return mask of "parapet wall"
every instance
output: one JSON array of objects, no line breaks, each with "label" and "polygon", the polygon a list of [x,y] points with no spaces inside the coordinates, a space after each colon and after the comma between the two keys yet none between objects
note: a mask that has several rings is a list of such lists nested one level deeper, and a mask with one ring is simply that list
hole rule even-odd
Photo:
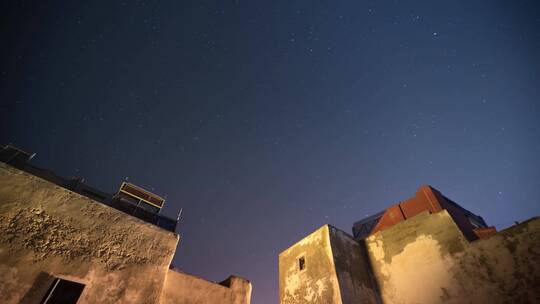
[{"label": "parapet wall", "polygon": [[213,283],[195,276],[169,269],[165,282],[161,298],[161,304],[205,304],[210,303],[233,304],[250,304],[252,287],[250,282],[244,279],[238,277],[232,276],[227,280],[227,286],[221,284]]},{"label": "parapet wall", "polygon": [[540,219],[536,218],[500,232],[490,238],[469,243],[446,210],[431,214],[423,213],[369,237],[365,241],[375,276],[378,283],[383,303],[540,303],[540,224]]},{"label": "parapet wall", "polygon": [[56,276],[62,277],[85,284],[79,303],[159,303],[161,293],[165,278],[179,239],[177,235],[159,228],[49,182],[0,162],[0,274],[0,293],[3,303],[39,303]]}]

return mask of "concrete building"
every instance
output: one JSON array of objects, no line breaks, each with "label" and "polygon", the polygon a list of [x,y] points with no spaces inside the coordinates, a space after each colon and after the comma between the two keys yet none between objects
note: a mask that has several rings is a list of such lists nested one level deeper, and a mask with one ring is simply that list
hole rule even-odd
[{"label": "concrete building", "polygon": [[123,184],[116,196],[108,194],[86,185],[81,179],[64,179],[49,171],[37,168],[28,163],[32,155],[11,146],[5,146],[0,151],[0,303],[167,303],[214,303],[249,304],[251,296],[251,282],[233,275],[219,284],[171,268],[171,262],[180,238],[176,231],[176,220],[165,217],[158,212],[164,201],[157,196],[140,188],[129,188],[130,184]]},{"label": "concrete building", "polygon": [[353,227],[354,237],[329,225],[325,225],[284,251],[279,256],[279,295],[281,304],[318,303],[540,303],[540,218],[536,217],[499,232],[492,227],[488,227],[482,218],[463,208],[429,186],[422,186],[414,197],[393,206],[380,213],[355,223]]}]

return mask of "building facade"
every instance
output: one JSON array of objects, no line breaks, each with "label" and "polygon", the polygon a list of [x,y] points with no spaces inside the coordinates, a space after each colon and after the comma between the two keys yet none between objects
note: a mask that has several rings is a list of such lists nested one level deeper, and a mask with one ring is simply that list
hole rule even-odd
[{"label": "building facade", "polygon": [[171,268],[171,262],[180,238],[175,231],[176,221],[121,200],[115,199],[76,180],[65,180],[48,171],[33,167],[27,163],[28,158],[17,159],[0,155],[1,159],[10,163],[0,162],[0,274],[0,303],[168,303],[219,303],[250,304],[251,282],[233,275],[221,283],[211,282]]},{"label": "building facade", "polygon": [[354,237],[329,225],[325,225],[284,251],[279,256],[280,304],[319,303],[540,303],[540,245],[540,221],[537,217],[499,232],[492,227],[488,227],[483,219],[460,206],[429,186],[422,186],[414,197],[395,205],[376,215],[354,223],[353,230]]}]

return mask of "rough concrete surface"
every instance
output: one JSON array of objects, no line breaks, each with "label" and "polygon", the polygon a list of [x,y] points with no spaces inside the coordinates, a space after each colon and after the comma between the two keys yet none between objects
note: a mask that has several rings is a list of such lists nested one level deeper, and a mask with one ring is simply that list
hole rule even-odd
[{"label": "rough concrete surface", "polygon": [[[320,228],[291,247],[284,251],[279,256],[279,268],[280,304],[317,303],[342,303],[339,289],[339,285],[334,263],[331,247],[329,233],[330,227],[326,225]],[[299,270],[299,260],[302,256],[305,260],[305,270]]]},{"label": "rough concrete surface", "polygon": [[[280,303],[377,303],[378,298],[374,284],[373,276],[370,274],[366,250],[359,245],[352,237],[344,232],[329,225],[325,225],[280,254],[279,260],[280,280]],[[305,259],[305,269],[300,271],[299,264],[300,257]]]},{"label": "rough concrete surface", "polygon": [[540,303],[540,222],[537,218],[505,230],[485,240],[479,240],[469,243],[446,210],[434,214],[423,213],[369,237],[365,241],[382,298],[384,303]]},{"label": "rough concrete surface", "polygon": [[[418,214],[376,233],[358,243],[347,234],[329,225],[325,225],[279,255],[280,304],[296,303],[400,303],[540,303],[540,225],[540,218],[535,218],[502,231],[485,239],[480,239],[470,242],[447,209],[433,213],[426,211]],[[300,257],[305,257],[305,270],[298,269]]]},{"label": "rough concrete surface", "polygon": [[86,284],[79,303],[158,303],[166,274],[178,241],[177,235],[159,228],[34,176],[0,162],[0,245],[0,274],[0,293],[3,303],[39,303],[48,288],[55,277],[62,277]]}]

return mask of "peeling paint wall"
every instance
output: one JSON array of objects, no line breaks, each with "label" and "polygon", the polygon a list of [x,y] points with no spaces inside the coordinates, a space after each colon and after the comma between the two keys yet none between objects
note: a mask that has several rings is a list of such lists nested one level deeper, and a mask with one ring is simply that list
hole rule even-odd
[{"label": "peeling paint wall", "polygon": [[377,280],[384,303],[540,303],[540,226],[540,219],[537,218],[500,232],[488,239],[469,243],[446,210],[434,214],[423,213],[369,237],[365,241],[373,268],[373,272]]},{"label": "peeling paint wall", "polygon": [[207,304],[211,303],[230,304],[250,304],[252,287],[250,282],[241,278],[232,276],[227,281],[227,286],[208,281],[195,276],[169,269],[163,290],[161,304]]},{"label": "peeling paint wall", "polygon": [[[280,254],[279,259],[280,304],[319,303],[377,303],[377,295],[369,269],[366,251],[348,234],[329,225],[325,225],[302,240]],[[300,271],[299,262],[300,257],[305,259],[305,269]]]},{"label": "peeling paint wall", "polygon": [[[342,303],[339,288],[337,276],[335,269],[331,247],[329,233],[330,226],[326,225],[320,228],[291,247],[284,251],[279,256],[279,296],[281,304],[322,303]],[[305,269],[300,271],[299,264],[299,260],[302,256],[305,260]]]},{"label": "peeling paint wall", "polygon": [[39,303],[56,276],[80,282],[86,285],[78,303],[159,303],[160,297],[166,274],[178,242],[178,235],[169,232],[84,197],[39,178],[4,164],[0,163],[0,245],[0,293],[3,303]]},{"label": "peeling paint wall", "polygon": [[[535,218],[497,233],[491,232],[480,239],[466,235],[474,232],[462,224],[469,211],[457,210],[464,213],[457,217],[453,206],[433,213],[426,209],[406,210],[412,216],[395,221],[384,229],[357,243],[347,234],[327,224],[280,254],[279,261],[280,300],[282,304],[295,303],[468,303],[540,303],[540,224],[540,218]],[[301,256],[306,258],[306,270],[299,270],[298,260]]]}]

